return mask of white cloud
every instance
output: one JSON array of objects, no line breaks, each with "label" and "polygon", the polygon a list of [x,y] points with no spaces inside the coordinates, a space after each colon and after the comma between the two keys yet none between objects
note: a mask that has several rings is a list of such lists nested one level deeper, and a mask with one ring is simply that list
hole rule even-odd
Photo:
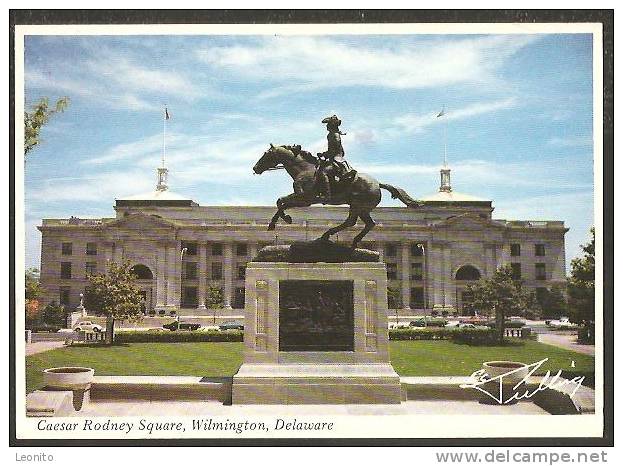
[{"label": "white cloud", "polygon": [[283,92],[290,92],[295,88],[306,90],[342,86],[380,86],[395,89],[425,88],[495,80],[495,72],[509,56],[534,40],[538,36],[508,35],[449,40],[422,41],[414,45],[402,45],[371,48],[366,45],[355,45],[332,38],[310,37],[274,37],[261,39],[250,45],[239,45],[205,48],[196,51],[198,59],[214,67],[238,74],[249,80],[286,82],[286,87],[271,89],[265,96],[271,97]]},{"label": "white cloud", "polygon": [[177,69],[172,67],[164,71],[142,64],[139,57],[131,57],[125,49],[114,49],[83,44],[80,59],[64,61],[61,67],[52,62],[28,64],[25,71],[25,80],[27,92],[32,89],[41,89],[67,95],[73,98],[81,97],[92,102],[112,108],[136,111],[159,111],[168,98],[180,98],[186,101],[191,101],[207,93],[205,84],[200,89],[196,82]]},{"label": "white cloud", "polygon": [[49,178],[44,181],[40,187],[27,192],[27,204],[32,205],[32,203],[43,202],[47,203],[63,201],[74,201],[78,199],[82,202],[109,202],[116,198],[148,191],[155,189],[155,175],[144,170],[128,170],[124,171],[104,172],[90,177],[82,177],[78,180]]},{"label": "white cloud", "polygon": [[548,144],[551,146],[566,148],[577,147],[583,147],[592,146],[593,140],[591,136],[570,135],[570,136],[557,137],[553,137],[548,140]]},{"label": "white cloud", "polygon": [[514,96],[509,98],[485,102],[479,102],[456,109],[449,108],[445,109],[445,115],[441,117],[437,117],[437,113],[413,114],[407,114],[394,118],[394,124],[404,130],[412,132],[419,132],[429,126],[442,123],[446,120],[460,120],[485,114],[513,108],[517,106],[518,102]]}]

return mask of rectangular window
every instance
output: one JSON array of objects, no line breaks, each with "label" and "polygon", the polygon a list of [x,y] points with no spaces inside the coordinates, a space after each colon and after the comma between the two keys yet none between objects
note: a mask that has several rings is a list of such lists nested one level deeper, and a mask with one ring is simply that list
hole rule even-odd
[{"label": "rectangular window", "polygon": [[236,255],[239,256],[246,256],[247,254],[247,244],[243,243],[240,243],[236,245]]},{"label": "rectangular window", "polygon": [[69,306],[70,304],[70,288],[68,287],[60,287],[59,290],[59,304],[65,306]]},{"label": "rectangular window", "polygon": [[239,280],[244,280],[246,275],[246,264],[242,263],[238,263],[237,266],[237,276]]},{"label": "rectangular window", "polygon": [[186,248],[185,255],[188,256],[196,256],[197,254],[198,246],[196,242],[192,242],[184,241],[182,243],[182,250]]},{"label": "rectangular window", "polygon": [[518,280],[521,279],[521,264],[519,263],[511,263],[512,273],[512,277],[514,280]]},{"label": "rectangular window", "polygon": [[535,244],[535,256],[545,256],[545,245],[543,244]]},{"label": "rectangular window", "polygon": [[240,309],[244,308],[245,302],[245,288],[243,287],[237,287],[236,289],[235,287],[234,297],[232,307],[236,309]]},{"label": "rectangular window", "polygon": [[420,261],[419,263],[411,263],[411,267],[410,278],[412,280],[423,280],[423,265]]},{"label": "rectangular window", "polygon": [[425,307],[424,302],[424,291],[423,287],[415,287],[410,289],[410,307],[413,309],[421,309]]},{"label": "rectangular window", "polygon": [[90,242],[86,243],[86,255],[97,255],[97,244],[93,242]]},{"label": "rectangular window", "polygon": [[212,243],[211,250],[211,255],[214,256],[222,256],[223,254],[223,245],[220,243]]},{"label": "rectangular window", "polygon": [[536,280],[546,280],[546,267],[545,263],[536,263],[535,266],[535,276]]},{"label": "rectangular window", "polygon": [[516,257],[520,256],[521,254],[521,248],[520,244],[511,244],[510,251],[511,249],[511,256]]},{"label": "rectangular window", "polygon": [[97,273],[97,263],[95,262],[86,262],[85,265],[85,277],[87,278],[91,275],[93,275]]},{"label": "rectangular window", "polygon": [[61,262],[60,278],[65,279],[71,279],[72,277],[72,263],[70,262]]},{"label": "rectangular window", "polygon": [[410,247],[410,252],[412,257],[420,257],[424,255],[424,247],[422,243],[412,243]]},{"label": "rectangular window", "polygon": [[72,243],[70,242],[63,242],[61,246],[62,251],[62,255],[72,255]]},{"label": "rectangular window", "polygon": [[387,272],[387,279],[390,280],[396,280],[397,278],[397,264],[395,263],[388,263],[386,264]]},{"label": "rectangular window", "polygon": [[186,286],[188,287],[183,287],[182,300],[182,307],[197,307],[198,305],[197,291],[197,287],[190,287]]},{"label": "rectangular window", "polygon": [[186,279],[196,279],[197,277],[197,262],[185,262],[183,267],[184,273],[183,278]]},{"label": "rectangular window", "polygon": [[223,270],[222,263],[218,262],[213,262],[211,266],[211,279],[214,280],[221,280],[223,277]]},{"label": "rectangular window", "polygon": [[393,243],[390,243],[385,246],[385,256],[390,257],[396,257],[397,255],[397,245]]}]

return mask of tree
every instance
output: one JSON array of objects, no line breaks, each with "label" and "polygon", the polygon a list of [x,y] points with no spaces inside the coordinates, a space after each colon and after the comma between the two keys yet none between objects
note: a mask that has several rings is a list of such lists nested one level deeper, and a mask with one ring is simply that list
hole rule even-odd
[{"label": "tree", "polygon": [[39,299],[42,293],[42,289],[39,280],[39,270],[35,268],[28,268],[25,273],[25,312],[26,322],[30,324],[38,320],[40,316],[39,303]]},{"label": "tree", "polygon": [[505,322],[506,317],[520,313],[525,307],[529,299],[528,293],[522,290],[521,282],[513,279],[513,272],[511,266],[503,266],[498,269],[490,279],[482,278],[477,282],[466,287],[466,291],[471,292],[473,296],[470,306],[477,310],[494,315],[496,320],[496,327],[498,331],[498,340],[502,343],[504,338]]},{"label": "tree", "polygon": [[223,291],[220,287],[216,286],[210,286],[207,291],[207,296],[205,302],[205,306],[209,309],[213,309],[213,324],[216,324],[216,310],[224,308],[224,300]]},{"label": "tree", "polygon": [[592,238],[587,244],[581,246],[584,253],[582,257],[574,258],[571,263],[571,274],[567,281],[569,319],[573,322],[578,323],[593,323],[595,319],[595,232],[594,227],[590,229]]},{"label": "tree", "polygon": [[53,301],[44,308],[42,312],[41,318],[44,323],[51,325],[55,325],[61,327],[65,325],[66,319],[66,311],[64,306],[60,305]]},{"label": "tree", "polygon": [[24,114],[24,154],[25,156],[36,146],[41,142],[40,136],[41,128],[49,121],[50,117],[56,113],[63,112],[69,106],[69,97],[59,98],[52,109],[49,105],[49,99],[43,96],[37,103],[32,106],[31,112],[25,111]]},{"label": "tree", "polygon": [[550,318],[554,318],[558,319],[562,316],[567,314],[567,305],[563,286],[556,284],[549,289],[544,289],[537,298],[542,311],[543,317]]},{"label": "tree", "polygon": [[25,300],[37,300],[41,297],[42,291],[41,286],[39,282],[39,270],[36,268],[28,268],[25,273]]},{"label": "tree", "polygon": [[121,264],[111,262],[106,273],[93,274],[89,276],[89,286],[85,291],[84,301],[86,308],[98,314],[106,316],[106,344],[112,344],[114,340],[114,320],[131,321],[141,320],[142,316],[142,296],[139,288],[136,284],[137,276],[131,272],[131,263],[127,261]]}]

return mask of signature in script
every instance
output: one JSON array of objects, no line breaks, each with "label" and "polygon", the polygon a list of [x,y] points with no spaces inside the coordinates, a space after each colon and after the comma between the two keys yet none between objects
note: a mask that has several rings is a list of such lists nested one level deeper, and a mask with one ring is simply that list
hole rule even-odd
[{"label": "signature in script", "polygon": [[[501,375],[494,377],[489,377],[485,369],[481,369],[471,374],[472,382],[460,385],[461,388],[473,388],[482,392],[500,404],[507,404],[514,400],[529,399],[537,393],[549,389],[559,389],[565,386],[572,386],[572,391],[568,394],[573,397],[584,381],[585,376],[578,376],[571,379],[565,379],[561,377],[562,369],[553,375],[549,370],[541,377],[538,385],[534,386],[534,381],[529,385],[528,380],[549,358],[545,358],[537,362],[511,370]],[[517,382],[511,386],[515,380],[524,370],[527,373]],[[503,390],[509,391],[511,392],[507,398]]]}]

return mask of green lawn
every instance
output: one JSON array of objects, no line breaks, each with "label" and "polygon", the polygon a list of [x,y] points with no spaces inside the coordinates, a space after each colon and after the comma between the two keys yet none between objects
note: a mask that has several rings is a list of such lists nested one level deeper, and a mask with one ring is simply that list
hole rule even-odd
[{"label": "green lawn", "polygon": [[[202,376],[231,376],[236,372],[242,361],[243,343],[136,343],[119,346],[66,347],[26,357],[26,384],[28,393],[42,386],[41,371],[46,368],[62,366],[85,366],[94,368],[96,375],[179,375]],[[390,341],[391,362],[400,375],[409,376],[468,375],[480,368],[483,361],[503,359],[532,363],[548,357],[549,361],[541,369],[556,371],[560,369],[586,373],[594,373],[594,358],[589,356],[528,340],[501,346],[474,346],[462,345],[447,341]],[[572,359],[577,367],[571,369]]]}]

